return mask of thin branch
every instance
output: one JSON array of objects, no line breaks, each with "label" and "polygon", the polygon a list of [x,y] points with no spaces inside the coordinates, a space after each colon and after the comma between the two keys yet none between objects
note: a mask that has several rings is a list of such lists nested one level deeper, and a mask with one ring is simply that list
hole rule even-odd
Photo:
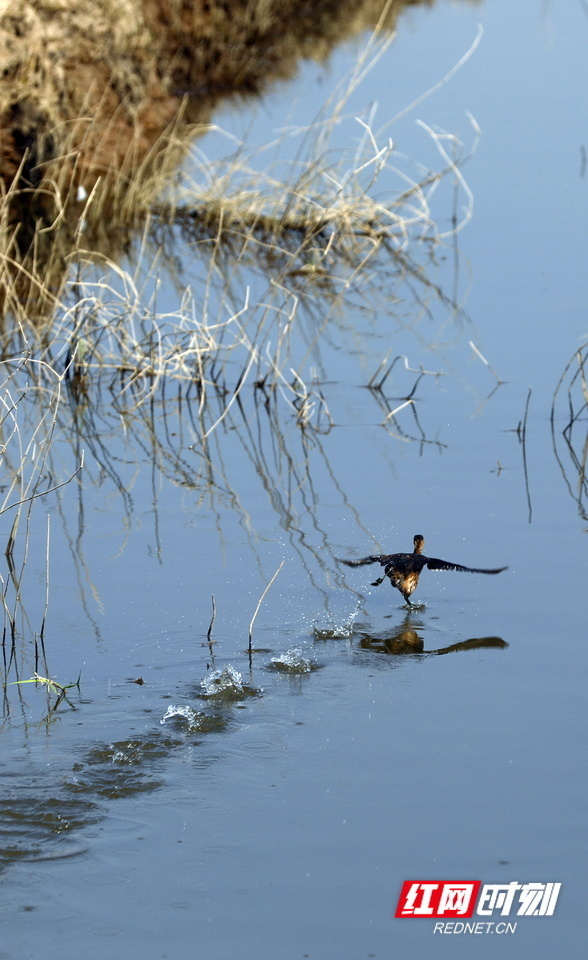
[{"label": "thin branch", "polygon": [[212,615],[211,619],[207,633],[207,642],[209,646],[212,659],[214,660],[213,645],[214,641],[212,639],[212,630],[213,626],[216,616],[216,607],[214,594],[211,595],[212,603]]},{"label": "thin branch", "polygon": [[44,654],[44,633],[49,601],[49,587],[50,557],[50,513],[47,516],[47,532],[46,555],[46,590],[44,611],[39,635]]},{"label": "thin branch", "polygon": [[43,491],[33,493],[32,495],[14,502],[0,510],[0,515],[15,507],[44,496],[68,484],[82,471],[84,464],[84,453],[82,452],[81,462],[78,467],[68,479],[57,484]]},{"label": "thin branch", "polygon": [[503,384],[504,382],[492,367],[488,360],[484,356],[481,352],[472,341],[469,341],[469,345],[472,350],[491,372],[499,384]]},{"label": "thin branch", "polygon": [[279,566],[263,592],[258,602],[249,627],[249,653],[252,653],[252,632],[254,623],[264,599],[283,566],[285,561],[283,560]]}]

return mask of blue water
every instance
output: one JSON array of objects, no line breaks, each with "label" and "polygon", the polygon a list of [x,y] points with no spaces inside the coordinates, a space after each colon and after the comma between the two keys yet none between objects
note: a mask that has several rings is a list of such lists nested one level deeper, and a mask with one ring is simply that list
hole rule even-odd
[{"label": "blue water", "polygon": [[[581,895],[586,844],[584,741],[586,499],[581,484],[587,420],[578,420],[570,447],[561,433],[570,415],[565,386],[550,425],[553,394],[563,369],[586,335],[585,196],[580,147],[586,143],[586,16],[581,4],[490,3],[415,9],[401,24],[396,40],[353,97],[339,135],[344,145],[376,99],[378,123],[408,157],[438,170],[434,146],[416,118],[474,143],[468,111],[481,129],[481,140],[463,172],[474,199],[473,218],[459,235],[458,260],[451,237],[428,275],[461,305],[457,313],[429,289],[427,307],[404,283],[332,312],[318,355],[293,342],[293,365],[314,385],[315,416],[322,391],[333,427],[301,431],[283,392],[267,409],[249,384],[203,450],[197,421],[172,388],[150,408],[118,418],[104,392],[103,451],[82,438],[87,455],[81,491],[69,484],[34,509],[23,597],[32,628],[19,652],[19,676],[28,678],[45,597],[46,517],[51,516],[50,596],[45,640],[48,672],[62,683],[81,682],[54,714],[39,687],[8,687],[3,753],[4,957],[85,956],[246,958],[485,957],[550,960],[565,942],[566,957],[583,957]],[[393,920],[399,890],[406,879],[563,883],[554,917],[518,918],[515,934],[440,935],[429,920]],[[273,91],[259,107],[221,110],[217,123],[260,144],[285,123],[309,122],[357,56],[360,42],[337,51],[327,68],[306,64],[297,82]],[[415,532],[425,534],[427,553],[469,566],[509,566],[499,577],[424,571],[410,613],[388,583],[372,588],[376,567],[342,568],[334,558],[410,549]],[[365,388],[384,356],[427,369],[409,406],[386,418],[410,394],[418,375],[397,363],[379,394]],[[389,129],[385,123],[445,76],[476,38],[479,22],[485,30],[476,50],[451,80]],[[245,689],[222,699],[207,697],[200,681],[229,665],[241,674]],[[55,444],[55,470],[78,463],[71,422],[64,416]],[[300,674],[272,670],[271,661],[299,645],[317,668]],[[422,642],[422,653],[386,654],[385,643],[411,630]],[[454,193],[449,177],[433,199],[437,220],[450,223]],[[427,657],[429,652],[485,637],[504,642]],[[262,592],[284,561],[252,624],[253,654],[248,654],[249,627]],[[190,708],[194,717],[161,721],[171,704]],[[188,273],[203,270],[192,250],[179,248]],[[218,140],[202,138],[197,149],[219,153]],[[249,278],[254,296],[263,284],[253,269]],[[530,386],[525,445],[520,435]],[[171,282],[161,296],[178,305]],[[208,645],[213,594],[217,610]]]}]

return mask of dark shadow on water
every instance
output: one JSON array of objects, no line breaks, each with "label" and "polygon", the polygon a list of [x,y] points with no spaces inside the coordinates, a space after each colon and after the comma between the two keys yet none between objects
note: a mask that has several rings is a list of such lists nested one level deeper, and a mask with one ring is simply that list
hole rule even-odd
[{"label": "dark shadow on water", "polygon": [[423,624],[416,617],[414,611],[408,611],[405,616],[403,622],[390,630],[376,634],[363,630],[359,631],[354,637],[361,649],[389,655],[404,655],[435,656],[475,649],[487,648],[506,649],[509,644],[501,638],[493,636],[478,638],[471,638],[451,644],[445,647],[433,649],[426,649]]},{"label": "dark shadow on water", "polygon": [[29,783],[5,784],[5,795],[0,802],[0,873],[9,864],[20,861],[35,861],[65,858],[83,853],[87,847],[83,841],[71,837],[82,829],[101,820],[103,815],[94,799],[80,798],[70,798],[40,787],[37,778]]},{"label": "dark shadow on water", "polygon": [[[87,828],[104,820],[108,815],[107,802],[124,799],[138,801],[140,797],[165,787],[165,765],[167,760],[188,743],[192,746],[199,745],[207,735],[225,731],[229,722],[226,716],[183,708],[169,708],[166,722],[171,721],[172,735],[157,727],[141,735],[117,741],[96,743],[68,762],[61,776],[53,777],[44,785],[34,771],[27,779],[7,780],[3,797],[0,801],[0,873],[14,862],[54,860],[77,856],[86,852],[89,845],[82,835]],[[213,762],[214,756],[202,755],[195,762],[206,764]]]}]

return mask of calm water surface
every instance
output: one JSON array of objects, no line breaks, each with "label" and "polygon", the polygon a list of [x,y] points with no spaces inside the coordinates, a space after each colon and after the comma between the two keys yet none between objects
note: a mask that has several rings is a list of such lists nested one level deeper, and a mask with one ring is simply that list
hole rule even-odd
[{"label": "calm water surface", "polygon": [[[380,127],[447,74],[485,26],[478,49],[451,80],[388,131],[404,154],[432,166],[434,146],[416,118],[473,142],[468,110],[483,131],[478,150],[463,170],[475,202],[472,222],[439,253],[429,278],[465,309],[456,312],[438,295],[408,282],[389,290],[390,303],[361,293],[303,361],[313,334],[311,314],[291,353],[314,385],[311,429],[301,431],[285,396],[267,406],[249,384],[203,450],[188,403],[170,388],[147,408],[119,417],[106,391],[75,427],[64,414],[53,447],[55,467],[71,469],[85,447],[83,486],[67,485],[34,509],[22,599],[30,625],[9,677],[27,679],[34,668],[34,639],[45,603],[45,513],[51,518],[51,571],[44,668],[62,683],[82,682],[48,719],[44,692],[32,686],[7,687],[3,732],[2,856],[3,958],[62,957],[227,958],[547,958],[583,956],[582,878],[586,856],[585,769],[586,570],[585,417],[566,444],[567,380],[550,423],[553,394],[566,364],[586,334],[586,180],[581,174],[581,148],[587,141],[585,48],[588,24],[583,5],[488,2],[474,9],[458,5],[415,11],[349,105],[350,123],[376,99]],[[562,882],[562,892],[553,918],[520,918],[512,935],[433,935],[433,922],[392,919],[401,884],[406,879]],[[358,52],[347,46],[326,69],[303,67],[299,83],[275,92],[261,107],[224,112],[218,124],[266,143],[289,110],[293,124],[310,121]],[[416,532],[426,535],[426,553],[473,566],[510,566],[498,577],[424,571],[410,612],[389,585],[371,587],[377,568],[342,569],[334,558],[409,549]],[[379,392],[365,388],[384,357],[401,356]],[[453,187],[443,186],[435,202],[438,221],[452,219]],[[283,561],[253,625],[254,654],[247,655],[248,631],[261,594]],[[184,248],[187,274],[207,268]],[[210,136],[197,149],[220,152],[219,138]],[[213,594],[216,606],[211,645],[206,643]],[[255,295],[260,277],[243,273]],[[389,416],[414,390],[414,403]],[[161,296],[175,302],[171,283]]]}]

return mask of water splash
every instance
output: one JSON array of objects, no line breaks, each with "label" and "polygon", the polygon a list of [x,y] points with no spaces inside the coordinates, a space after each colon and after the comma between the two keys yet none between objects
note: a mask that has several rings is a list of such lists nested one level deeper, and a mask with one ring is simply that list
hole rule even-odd
[{"label": "water splash", "polygon": [[160,724],[164,724],[167,720],[180,718],[186,720],[191,728],[198,726],[200,716],[199,712],[187,705],[169,705],[166,712],[160,720]]},{"label": "water splash", "polygon": [[359,602],[355,609],[345,617],[341,618],[332,618],[329,623],[325,623],[319,625],[316,621],[313,626],[313,632],[316,640],[339,639],[351,639],[355,631],[355,623],[360,613],[360,607]]},{"label": "water splash", "polygon": [[242,697],[245,692],[242,676],[236,669],[229,664],[222,670],[216,670],[212,672],[203,679],[200,684],[204,691],[204,695],[210,697],[217,697],[221,696],[228,699],[233,698]]},{"label": "water splash", "polygon": [[299,674],[307,673],[316,668],[316,664],[311,657],[305,656],[302,647],[297,646],[291,648],[280,656],[272,658],[270,662],[270,667],[278,671]]}]

